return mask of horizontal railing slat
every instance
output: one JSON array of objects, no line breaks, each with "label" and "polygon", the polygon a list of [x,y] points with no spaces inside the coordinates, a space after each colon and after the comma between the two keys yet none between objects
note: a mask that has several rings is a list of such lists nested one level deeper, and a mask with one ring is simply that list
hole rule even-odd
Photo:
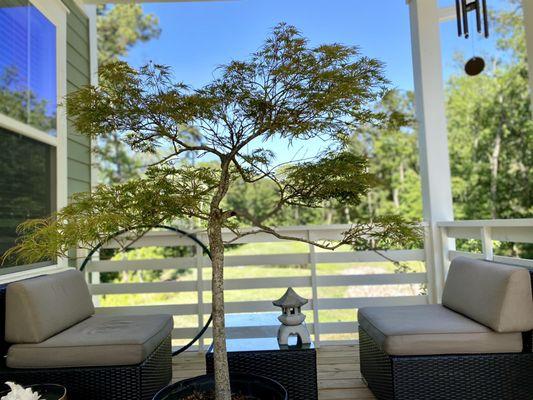
[{"label": "horizontal railing slat", "polygon": [[[526,267],[533,268],[533,260],[514,257],[502,256],[494,255],[494,261],[507,264]],[[450,261],[458,257],[466,257],[476,259],[484,259],[484,255],[480,253],[474,253],[461,251],[457,251],[453,250],[454,251],[449,251],[449,257]]]},{"label": "horizontal railing slat", "polygon": [[[143,260],[119,260],[91,261],[87,267],[87,272],[115,272],[121,271],[154,270],[177,269],[191,268],[196,266],[196,258],[190,257],[183,257],[181,258],[151,259]],[[304,253],[302,254],[280,254],[247,256],[225,256],[225,267],[259,266],[278,265],[303,265],[308,263],[308,255]],[[210,259],[206,256],[202,258],[202,267],[206,268],[210,267]]]},{"label": "horizontal railing slat", "polygon": [[341,263],[364,262],[387,262],[391,259],[401,262],[402,261],[425,261],[425,254],[423,250],[390,250],[388,251],[380,251],[379,253],[374,251],[362,251],[340,252],[333,252],[329,251],[325,252],[317,252],[316,255],[317,263]]},{"label": "horizontal railing slat", "polygon": [[127,271],[150,270],[180,269],[191,268],[196,265],[196,258],[192,257],[179,257],[174,258],[156,259],[134,260],[114,260],[92,261],[89,262],[86,268],[86,272],[112,272]]},{"label": "horizontal railing slat", "polygon": [[437,222],[437,227],[476,227],[474,228],[487,227],[495,228],[502,227],[514,228],[519,227],[533,227],[533,218],[519,218],[517,219],[495,219],[473,220],[465,220],[445,221]]},{"label": "horizontal railing slat", "polygon": [[[91,261],[87,267],[87,272],[108,272],[150,270],[181,269],[196,267],[196,258],[190,257],[176,258],[136,260],[115,260]],[[394,250],[379,252],[384,255],[371,251],[345,252],[316,252],[316,260],[317,264],[328,263],[384,262],[391,259],[398,261],[424,261],[425,257],[423,250]],[[305,265],[309,263],[309,253],[300,254],[279,254],[235,256],[225,256],[225,267],[261,266],[284,265]],[[202,258],[202,267],[206,268],[210,267],[210,261],[207,256]]]},{"label": "horizontal railing slat", "polygon": [[[376,285],[417,284],[427,282],[426,273],[408,273],[392,274],[330,275],[317,277],[317,284],[321,287]],[[121,294],[171,293],[176,292],[193,292],[197,290],[197,281],[173,281],[169,282],[127,283],[106,283],[89,285],[92,295]],[[224,283],[225,290],[264,289],[295,287],[310,287],[310,278],[306,276],[298,277],[253,278],[227,279]],[[202,282],[204,290],[211,291],[211,281],[206,280]]]},{"label": "horizontal railing slat", "polygon": [[193,292],[197,290],[197,281],[172,281],[170,282],[157,282],[135,283],[106,283],[89,285],[91,294],[96,295],[119,294],[137,294],[160,293]]},{"label": "horizontal railing slat", "polygon": [[[128,247],[133,248],[148,246],[169,246],[192,245],[191,240],[172,231],[156,230],[148,233],[141,237],[134,240],[131,234],[127,234],[119,236],[115,239],[103,245],[103,249],[114,249],[121,248],[125,243],[132,242]],[[344,223],[339,225],[305,226],[279,227],[275,229],[284,235],[302,239],[307,238],[307,232],[311,230],[310,238],[313,240],[339,240],[342,234],[348,230],[352,226]],[[233,242],[235,244],[275,242],[284,242],[287,240],[278,238],[272,235],[260,232],[255,234],[247,235]],[[223,230],[223,240],[227,242],[235,238],[235,234],[228,230]],[[207,238],[204,230],[197,232],[191,232],[201,241],[207,243]],[[253,228],[240,230],[244,233],[254,230]]]}]

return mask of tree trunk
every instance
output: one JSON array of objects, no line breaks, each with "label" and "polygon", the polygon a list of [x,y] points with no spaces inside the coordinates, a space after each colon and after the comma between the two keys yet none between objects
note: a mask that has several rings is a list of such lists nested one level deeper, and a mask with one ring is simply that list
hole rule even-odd
[{"label": "tree trunk", "polygon": [[400,207],[399,190],[399,188],[394,188],[393,191],[393,202],[395,209],[399,209]]},{"label": "tree trunk", "polygon": [[367,203],[368,211],[369,215],[372,215],[374,210],[373,211],[373,207],[372,196],[370,192],[368,192],[367,195]]},{"label": "tree trunk", "polygon": [[113,132],[112,137],[112,138],[115,150],[114,154],[116,169],[116,176],[115,183],[122,183],[123,179],[122,178],[122,168],[120,156],[120,140],[117,134]]},{"label": "tree trunk", "polygon": [[498,183],[499,163],[499,159],[501,147],[501,132],[502,131],[498,130],[494,143],[493,150],[490,159],[491,178],[490,179],[490,201],[491,215],[492,219],[497,219],[498,217],[497,199],[498,195]]},{"label": "tree trunk", "polygon": [[229,376],[229,369],[227,357],[226,341],[225,322],[223,281],[224,255],[224,246],[222,238],[222,218],[220,210],[212,210],[208,228],[208,233],[210,249],[212,261],[212,303],[213,325],[214,360],[215,380],[215,388],[216,400],[231,400],[231,392]]},{"label": "tree trunk", "polygon": [[399,183],[397,187],[393,189],[393,202],[396,209],[400,209],[400,191],[403,186],[404,180],[405,179],[404,174],[405,174],[404,169],[404,163],[405,162],[401,161],[399,167]]}]

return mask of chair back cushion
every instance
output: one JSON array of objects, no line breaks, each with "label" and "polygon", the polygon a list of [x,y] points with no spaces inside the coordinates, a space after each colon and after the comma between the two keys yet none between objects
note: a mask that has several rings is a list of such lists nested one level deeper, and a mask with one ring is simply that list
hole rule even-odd
[{"label": "chair back cushion", "polygon": [[83,320],[94,314],[94,306],[86,283],[83,274],[75,270],[71,270],[63,272],[11,283],[7,286],[6,297],[5,340],[9,343],[39,343]]},{"label": "chair back cushion", "polygon": [[443,305],[476,321],[498,332],[524,332],[533,329],[533,306],[532,289],[529,271],[523,268],[481,260],[477,260],[464,257],[458,257],[452,261],[445,286],[442,301]]}]

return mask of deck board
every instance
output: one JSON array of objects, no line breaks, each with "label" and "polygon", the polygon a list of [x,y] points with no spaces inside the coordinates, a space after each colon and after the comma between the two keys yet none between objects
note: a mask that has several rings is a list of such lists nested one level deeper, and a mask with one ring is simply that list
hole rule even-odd
[{"label": "deck board", "polygon": [[[362,381],[360,372],[358,348],[355,346],[329,346],[323,347],[317,350],[318,385],[320,400],[369,400],[375,398]],[[176,381],[200,375],[205,374],[205,358],[204,354],[196,352],[188,352],[178,356],[173,359],[173,381]]]}]

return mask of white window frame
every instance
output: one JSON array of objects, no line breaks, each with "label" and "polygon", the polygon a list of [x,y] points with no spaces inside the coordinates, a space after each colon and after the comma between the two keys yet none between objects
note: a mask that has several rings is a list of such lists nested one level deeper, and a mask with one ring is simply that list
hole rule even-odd
[{"label": "white window frame", "polygon": [[[0,127],[51,146],[55,152],[55,188],[55,202],[54,206],[56,210],[63,208],[68,203],[67,146],[67,121],[65,108],[60,105],[67,93],[67,42],[66,37],[68,8],[59,0],[28,0],[35,7],[55,26],[56,32],[56,100],[57,104],[56,137],[52,136],[47,133],[33,127],[8,116],[0,114]],[[68,265],[66,259],[60,258],[55,265],[49,265],[45,267],[38,267],[11,273],[7,270],[4,275],[0,275],[0,283],[21,279],[34,275],[54,272],[65,269]]]}]

